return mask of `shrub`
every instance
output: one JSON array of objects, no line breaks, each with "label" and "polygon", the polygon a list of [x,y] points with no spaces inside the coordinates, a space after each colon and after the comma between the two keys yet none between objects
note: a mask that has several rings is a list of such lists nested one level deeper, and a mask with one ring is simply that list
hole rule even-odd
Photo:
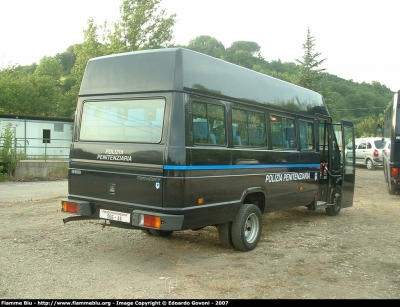
[{"label": "shrub", "polygon": [[17,152],[15,148],[12,147],[13,135],[10,125],[5,125],[7,126],[0,131],[0,142],[2,146],[0,148],[0,174],[8,176],[12,176],[15,170],[17,163],[22,159],[26,157],[25,153],[21,152],[22,151]]}]

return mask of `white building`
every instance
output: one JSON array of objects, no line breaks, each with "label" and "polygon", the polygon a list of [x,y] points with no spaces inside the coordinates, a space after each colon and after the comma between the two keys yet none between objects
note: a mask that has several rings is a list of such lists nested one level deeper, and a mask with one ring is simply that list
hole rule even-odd
[{"label": "white building", "polygon": [[[0,114],[0,128],[2,132],[8,124],[14,134],[13,147],[24,152],[28,158],[39,158],[43,159],[48,158],[68,158],[70,149],[70,144],[72,139],[73,125],[73,119],[32,116],[20,115],[12,115]],[[3,140],[0,139],[0,149],[3,145]]]}]

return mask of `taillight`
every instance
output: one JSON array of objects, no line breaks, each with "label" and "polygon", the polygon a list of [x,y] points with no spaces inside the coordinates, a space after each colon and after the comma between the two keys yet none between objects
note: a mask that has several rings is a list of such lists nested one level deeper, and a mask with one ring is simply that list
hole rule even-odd
[{"label": "taillight", "polygon": [[160,228],[162,222],[159,216],[155,216],[144,214],[142,215],[141,216],[141,225],[149,227],[158,228]]},{"label": "taillight", "polygon": [[378,151],[379,150],[375,149],[373,155],[375,156],[373,157],[378,157],[379,156]]},{"label": "taillight", "polygon": [[62,204],[62,211],[64,212],[77,213],[78,211],[78,204],[76,203],[65,201],[63,201]]},{"label": "taillight", "polygon": [[386,156],[386,150],[383,150],[382,154],[383,152],[383,156]]},{"label": "taillight", "polygon": [[395,167],[392,167],[391,170],[391,177],[393,178],[397,178],[399,174],[399,168]]}]

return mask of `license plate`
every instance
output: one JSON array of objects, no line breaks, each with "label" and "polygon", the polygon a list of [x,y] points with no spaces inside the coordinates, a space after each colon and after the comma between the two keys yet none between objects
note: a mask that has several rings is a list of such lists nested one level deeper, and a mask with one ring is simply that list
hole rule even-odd
[{"label": "license plate", "polygon": [[130,214],[128,213],[121,212],[108,210],[104,209],[100,209],[99,216],[99,217],[104,219],[117,221],[129,223],[131,222],[130,219]]}]

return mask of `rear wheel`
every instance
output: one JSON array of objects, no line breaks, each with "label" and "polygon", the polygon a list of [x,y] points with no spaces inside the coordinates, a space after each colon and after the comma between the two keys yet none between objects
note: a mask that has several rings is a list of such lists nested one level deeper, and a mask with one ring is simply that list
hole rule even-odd
[{"label": "rear wheel", "polygon": [[390,179],[386,180],[388,181],[388,192],[391,196],[392,195],[396,194],[396,190],[393,184]]},{"label": "rear wheel", "polygon": [[162,230],[150,229],[149,231],[152,235],[160,237],[167,237],[171,235],[175,231],[168,231]]},{"label": "rear wheel", "polygon": [[232,241],[235,248],[240,251],[250,251],[254,249],[257,245],[260,239],[262,231],[262,214],[259,208],[252,204],[243,204],[240,209],[235,219],[232,224]]},{"label": "rear wheel", "polygon": [[226,222],[228,223],[223,223],[218,225],[218,230],[220,242],[224,248],[234,248],[234,246],[232,240],[232,222]]},{"label": "rear wheel", "polygon": [[372,160],[368,158],[366,161],[366,166],[368,170],[370,170],[374,169],[374,166]]},{"label": "rear wheel", "polygon": [[338,185],[337,185],[334,190],[332,197],[332,201],[333,205],[330,205],[325,208],[326,213],[330,216],[335,216],[339,214],[341,209],[341,203],[342,191],[340,186]]}]

